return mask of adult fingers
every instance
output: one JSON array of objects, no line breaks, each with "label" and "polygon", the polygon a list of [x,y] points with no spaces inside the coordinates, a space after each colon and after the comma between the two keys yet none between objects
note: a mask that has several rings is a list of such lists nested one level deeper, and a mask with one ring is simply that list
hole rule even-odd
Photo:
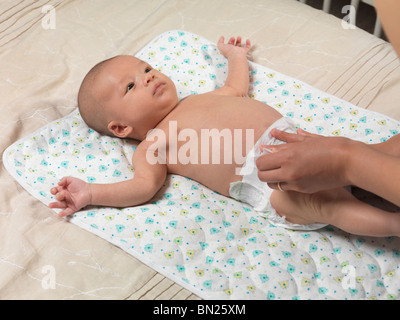
[{"label": "adult fingers", "polygon": [[302,135],[297,134],[293,133],[290,133],[276,129],[272,129],[274,130],[271,130],[271,135],[275,138],[282,141],[289,143],[294,142],[299,142],[304,140],[306,138]]},{"label": "adult fingers", "polygon": [[291,169],[286,167],[282,167],[282,165],[286,159],[284,154],[278,151],[274,153],[269,153],[259,157],[256,161],[256,166],[258,170],[258,178],[262,181],[266,182],[271,185],[272,189],[278,189],[276,185],[279,181],[281,183],[289,183],[293,180],[292,175],[293,173]]},{"label": "adult fingers", "polygon": [[280,169],[276,169],[265,171],[258,171],[258,178],[262,181],[267,182],[269,186],[271,184],[273,187],[273,189],[276,189],[275,186],[278,182],[282,182],[285,181],[284,176],[284,172],[279,168]]},{"label": "adult fingers", "polygon": [[259,147],[259,152],[261,152],[261,154],[270,153],[275,153],[287,149],[287,144],[273,145],[265,145],[261,144]]},{"label": "adult fingers", "polygon": [[268,183],[268,186],[272,189],[277,190],[283,192],[287,191],[290,189],[285,187],[288,185],[288,184],[284,182],[279,181],[281,182],[272,183]]},{"label": "adult fingers", "polygon": [[320,135],[311,133],[300,128],[297,129],[297,134],[299,135],[313,137],[323,137]]},{"label": "adult fingers", "polygon": [[296,184],[293,184],[289,182],[279,181],[279,185],[278,182],[271,183],[267,183],[270,188],[276,190],[284,192],[289,191],[303,192],[302,191]]},{"label": "adult fingers", "polygon": [[284,160],[281,153],[279,151],[283,149],[281,146],[267,146],[268,150],[272,148],[272,153],[267,153],[263,155],[260,156],[256,161],[256,167],[257,167],[259,171],[265,171],[272,170],[280,168]]}]

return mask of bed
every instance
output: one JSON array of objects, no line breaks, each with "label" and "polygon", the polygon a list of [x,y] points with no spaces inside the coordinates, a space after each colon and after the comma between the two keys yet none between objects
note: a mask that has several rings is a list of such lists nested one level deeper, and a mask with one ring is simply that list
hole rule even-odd
[{"label": "bed", "polygon": [[[390,44],[359,29],[342,28],[341,20],[293,0],[215,1],[142,0],[94,1],[32,1],[3,1],[0,5],[0,48],[1,70],[0,84],[1,132],[0,143],[2,152],[12,144],[41,128],[76,111],[76,96],[81,80],[91,66],[104,59],[117,54],[136,54],[158,36],[169,30],[180,30],[198,35],[215,43],[221,35],[239,35],[253,42],[252,61],[305,83],[366,110],[383,114],[395,120],[400,120],[400,63]],[[154,268],[112,243],[64,219],[57,218],[53,211],[26,191],[2,165],[0,169],[1,200],[0,219],[0,299],[132,299],[197,300],[211,297],[165,274],[162,269]],[[375,255],[376,266],[382,274],[381,295],[370,294],[366,288],[361,294],[346,291],[350,298],[398,299],[400,295],[398,239],[366,239],[355,237],[333,230],[327,230],[325,234],[318,235],[319,241],[332,249],[333,239],[351,244],[354,255]],[[292,299],[297,298],[317,299],[342,297],[328,294],[323,296],[284,294],[287,283],[280,281],[279,295],[271,289],[264,298]],[[302,285],[308,285],[307,281],[317,282],[320,293],[326,286],[315,272],[312,277],[301,277]],[[296,241],[287,241],[288,248],[295,251]],[[364,242],[371,247],[363,252]],[[225,290],[225,296],[228,300],[231,291]],[[387,265],[378,262],[389,260]],[[342,274],[353,272],[351,268]],[[358,284],[363,280],[355,277]]]}]

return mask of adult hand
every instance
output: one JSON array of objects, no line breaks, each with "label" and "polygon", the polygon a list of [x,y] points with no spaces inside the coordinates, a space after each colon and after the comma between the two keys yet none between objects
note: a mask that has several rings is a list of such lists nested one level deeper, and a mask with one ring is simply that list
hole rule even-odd
[{"label": "adult hand", "polygon": [[352,141],[350,139],[338,137],[325,137],[308,133],[300,129],[298,130],[297,134],[288,133],[275,129],[271,131],[271,135],[278,139],[288,143],[279,145],[264,146],[272,152],[258,158],[256,164],[259,170],[258,175],[261,181],[266,181],[271,188],[278,189],[278,182],[282,190],[291,190],[306,193],[313,193],[319,191],[347,185],[348,183],[346,172],[346,152],[351,145]]}]

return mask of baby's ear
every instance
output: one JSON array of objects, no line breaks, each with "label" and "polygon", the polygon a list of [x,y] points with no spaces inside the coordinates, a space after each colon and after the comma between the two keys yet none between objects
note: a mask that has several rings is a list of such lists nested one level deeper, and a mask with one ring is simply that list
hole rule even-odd
[{"label": "baby's ear", "polygon": [[130,126],[128,126],[117,121],[111,121],[108,125],[108,130],[115,136],[119,138],[125,138],[129,136],[133,131],[133,128]]}]

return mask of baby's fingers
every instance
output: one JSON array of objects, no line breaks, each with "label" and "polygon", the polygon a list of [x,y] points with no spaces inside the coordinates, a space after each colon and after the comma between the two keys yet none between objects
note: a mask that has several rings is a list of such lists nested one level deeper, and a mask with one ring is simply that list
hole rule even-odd
[{"label": "baby's fingers", "polygon": [[57,202],[52,202],[49,204],[49,208],[54,209],[64,209],[57,214],[58,217],[64,217],[75,213],[77,211],[72,208],[68,207],[65,201],[55,201]]},{"label": "baby's fingers", "polygon": [[67,184],[67,177],[63,177],[58,183],[59,186],[66,186]]},{"label": "baby's fingers", "polygon": [[64,201],[66,197],[66,192],[64,191],[60,191],[62,192],[59,192],[55,194],[55,198],[59,201]]},{"label": "baby's fingers", "polygon": [[70,208],[66,208],[66,209],[58,213],[58,217],[64,217],[75,213],[75,211],[74,210]]},{"label": "baby's fingers", "polygon": [[243,46],[242,45],[242,39],[239,35],[236,40],[236,41],[235,45],[239,47]]},{"label": "baby's fingers", "polygon": [[63,187],[57,186],[59,187],[54,187],[50,189],[51,194],[56,195],[57,193],[62,191],[63,189]]},{"label": "baby's fingers", "polygon": [[249,39],[247,39],[246,42],[245,48],[248,50],[250,50],[251,46],[251,43]]},{"label": "baby's fingers", "polygon": [[56,202],[52,202],[49,204],[49,208],[56,209],[65,209],[67,207],[65,202],[58,201]]}]

